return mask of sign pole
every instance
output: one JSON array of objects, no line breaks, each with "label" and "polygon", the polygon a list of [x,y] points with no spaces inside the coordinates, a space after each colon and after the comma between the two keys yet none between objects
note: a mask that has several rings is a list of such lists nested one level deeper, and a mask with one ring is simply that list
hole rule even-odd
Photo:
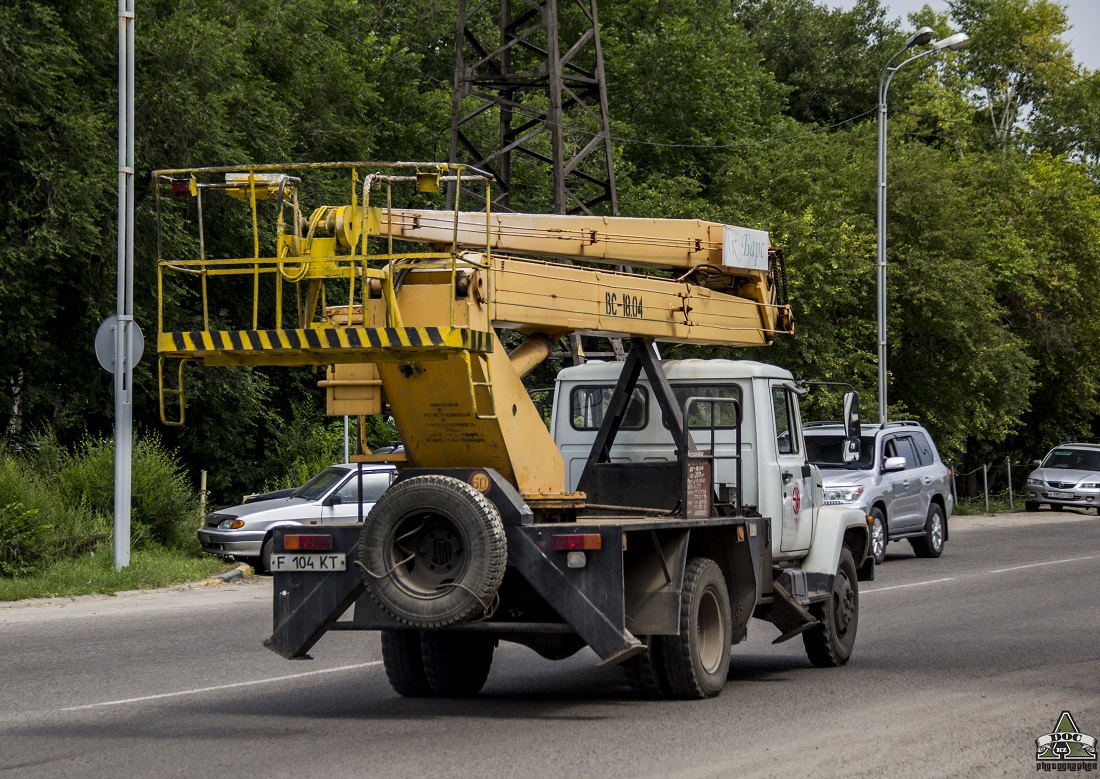
[{"label": "sign pole", "polygon": [[114,383],[115,425],[115,471],[113,548],[115,571],[121,570],[130,564],[133,340],[133,236],[134,182],[134,0],[119,0],[119,180],[117,252],[117,317]]}]

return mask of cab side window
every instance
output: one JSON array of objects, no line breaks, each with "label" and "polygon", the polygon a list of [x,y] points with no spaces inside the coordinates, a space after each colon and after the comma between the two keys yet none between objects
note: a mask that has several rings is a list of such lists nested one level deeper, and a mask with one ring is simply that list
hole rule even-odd
[{"label": "cab side window", "polygon": [[775,415],[777,442],[777,453],[782,454],[795,454],[799,453],[796,406],[789,390],[781,386],[773,387],[773,407]]}]

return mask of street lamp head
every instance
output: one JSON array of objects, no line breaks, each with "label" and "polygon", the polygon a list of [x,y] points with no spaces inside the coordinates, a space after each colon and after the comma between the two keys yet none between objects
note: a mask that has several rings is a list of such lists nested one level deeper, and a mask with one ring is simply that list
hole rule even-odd
[{"label": "street lamp head", "polygon": [[945,49],[952,51],[960,51],[964,49],[969,45],[969,35],[963,32],[959,32],[940,40],[936,41],[933,45],[933,51],[939,51]]},{"label": "street lamp head", "polygon": [[923,46],[933,41],[934,37],[934,32],[931,27],[926,26],[917,30],[908,40],[905,47],[907,49],[916,46]]}]

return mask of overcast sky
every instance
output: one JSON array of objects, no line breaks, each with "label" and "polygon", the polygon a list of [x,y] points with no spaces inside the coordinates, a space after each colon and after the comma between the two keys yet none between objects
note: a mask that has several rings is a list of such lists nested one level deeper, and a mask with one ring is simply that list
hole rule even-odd
[{"label": "overcast sky", "polygon": [[[1067,34],[1067,38],[1074,52],[1076,60],[1092,70],[1100,69],[1100,0],[1062,0],[1062,4],[1067,8],[1070,23],[1072,27]],[[947,0],[883,0],[883,4],[889,8],[892,16],[907,21],[908,14],[927,4],[937,11],[943,12],[948,10]],[[828,4],[838,7],[849,8],[854,4],[854,0],[825,0]],[[908,27],[903,24],[903,30]]]}]

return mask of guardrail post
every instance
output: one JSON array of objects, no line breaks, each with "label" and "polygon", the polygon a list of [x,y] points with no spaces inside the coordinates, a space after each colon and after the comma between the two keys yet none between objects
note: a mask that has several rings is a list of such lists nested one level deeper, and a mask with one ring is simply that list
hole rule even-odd
[{"label": "guardrail post", "polygon": [[983,475],[983,487],[985,506],[985,513],[990,514],[989,499],[988,476],[988,464],[983,463],[982,469]]},{"label": "guardrail post", "polygon": [[1010,511],[1014,509],[1014,503],[1012,479],[1011,461],[1010,457],[1006,456],[1006,462],[1008,483]]}]

